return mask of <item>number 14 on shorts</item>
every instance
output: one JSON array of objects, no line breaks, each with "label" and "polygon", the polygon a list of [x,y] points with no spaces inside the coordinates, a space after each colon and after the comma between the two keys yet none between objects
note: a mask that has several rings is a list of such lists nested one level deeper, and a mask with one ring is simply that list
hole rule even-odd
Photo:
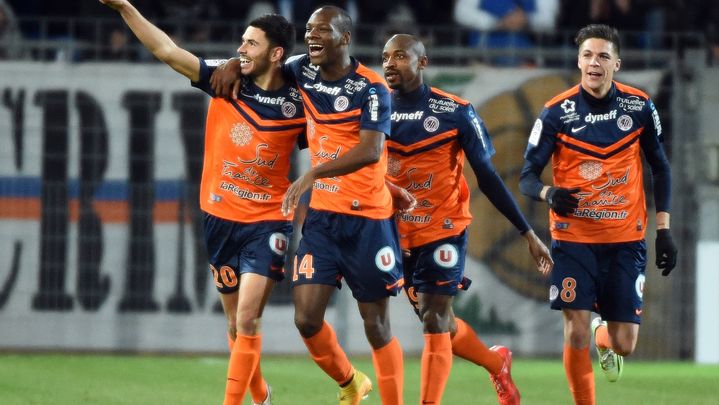
[{"label": "number 14 on shorts", "polygon": [[313,255],[308,253],[303,256],[301,261],[298,267],[298,261],[296,257],[294,261],[293,272],[293,281],[297,281],[300,275],[307,279],[311,279],[314,273],[313,260]]}]

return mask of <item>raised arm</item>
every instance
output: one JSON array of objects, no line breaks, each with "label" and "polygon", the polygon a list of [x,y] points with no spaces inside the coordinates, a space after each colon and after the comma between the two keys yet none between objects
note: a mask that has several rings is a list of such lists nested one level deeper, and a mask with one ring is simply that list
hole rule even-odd
[{"label": "raised arm", "polygon": [[200,69],[200,63],[198,58],[191,53],[177,46],[169,36],[142,16],[142,15],[128,0],[98,0],[103,4],[119,12],[124,21],[140,41],[154,56],[194,82],[199,81]]}]

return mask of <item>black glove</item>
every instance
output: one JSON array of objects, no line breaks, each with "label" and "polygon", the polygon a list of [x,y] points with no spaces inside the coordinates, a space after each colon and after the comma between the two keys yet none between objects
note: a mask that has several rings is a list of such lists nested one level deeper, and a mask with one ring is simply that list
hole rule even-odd
[{"label": "black glove", "polygon": [[670,233],[670,229],[658,229],[655,242],[656,258],[656,266],[660,269],[662,269],[662,275],[667,276],[673,270],[676,265],[677,255],[677,250]]},{"label": "black glove", "polygon": [[574,209],[578,207],[578,198],[572,195],[580,190],[579,188],[575,188],[569,189],[557,187],[550,187],[546,194],[546,200],[552,210],[560,216],[566,216],[570,213],[572,213]]}]

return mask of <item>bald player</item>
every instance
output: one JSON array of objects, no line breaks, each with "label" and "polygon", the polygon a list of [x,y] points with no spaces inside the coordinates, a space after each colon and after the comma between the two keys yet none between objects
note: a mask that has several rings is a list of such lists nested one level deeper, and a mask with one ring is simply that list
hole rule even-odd
[{"label": "bald player", "polygon": [[423,324],[425,339],[421,368],[421,404],[439,404],[450,372],[453,353],[484,367],[489,373],[501,404],[519,404],[520,395],[511,378],[511,352],[504,346],[486,347],[468,324],[455,316],[452,309],[453,298],[466,281],[463,277],[468,235],[467,229],[472,217],[469,211],[470,192],[463,174],[465,157],[475,173],[480,189],[527,241],[529,250],[539,270],[546,274],[551,270],[552,260],[546,247],[535,234],[520,211],[514,199],[492,165],[491,158],[495,152],[485,126],[468,101],[424,84],[422,72],[428,63],[424,45],[415,36],[400,34],[392,37],[385,45],[382,56],[385,79],[392,90],[392,138],[387,142],[389,154],[389,180],[414,194],[418,204],[412,213],[402,213],[397,216],[402,248],[408,253],[404,259],[404,288]]}]

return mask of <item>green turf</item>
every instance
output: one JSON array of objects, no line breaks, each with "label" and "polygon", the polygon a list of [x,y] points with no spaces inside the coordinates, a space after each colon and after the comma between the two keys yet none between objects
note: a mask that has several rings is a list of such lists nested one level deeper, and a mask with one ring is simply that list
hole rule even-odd
[{"label": "green turf", "polygon": [[[220,404],[222,400],[226,359],[221,357],[179,357],[64,355],[5,355],[0,355],[0,404],[4,405],[149,404]],[[700,366],[689,363],[639,362],[626,361],[622,381],[608,384],[600,373],[596,374],[598,404],[668,404],[719,405],[719,366]],[[284,357],[264,356],[263,371],[275,390],[275,405],[309,405],[336,404],[336,386],[307,357]],[[514,361],[513,374],[525,404],[571,404],[560,360],[531,360],[519,358]],[[496,404],[495,395],[483,369],[461,360],[456,360],[445,394],[443,404]],[[419,360],[409,357],[406,361],[405,398],[408,405],[418,403]],[[371,362],[367,357],[354,360],[356,367],[366,372],[374,379]],[[378,395],[374,391],[362,405],[380,405]]]}]

